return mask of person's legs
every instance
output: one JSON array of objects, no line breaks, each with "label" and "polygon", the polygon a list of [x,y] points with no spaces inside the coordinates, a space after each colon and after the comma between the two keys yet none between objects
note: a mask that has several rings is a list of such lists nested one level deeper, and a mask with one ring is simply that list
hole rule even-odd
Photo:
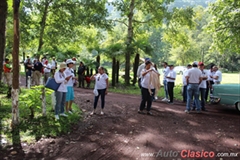
[{"label": "person's legs", "polygon": [[190,112],[189,111],[191,110],[190,106],[192,99],[193,93],[192,84],[189,84],[187,87],[187,98],[186,111]]},{"label": "person's legs", "polygon": [[83,89],[84,87],[84,75],[80,75],[81,82],[79,82]]},{"label": "person's legs", "polygon": [[147,100],[148,96],[150,96],[148,89],[142,87],[141,90],[142,95],[142,99],[140,105],[139,110],[142,111],[144,110],[146,102],[148,99]]},{"label": "person's legs", "polygon": [[152,101],[155,101],[155,93],[156,89],[151,89],[152,93]]},{"label": "person's legs", "polygon": [[62,92],[60,92],[56,91],[55,94],[56,98],[55,111],[55,115],[58,115],[59,113],[59,111],[61,107],[63,95]]},{"label": "person's legs", "polygon": [[183,87],[183,102],[187,102],[187,85],[186,85],[184,86]]},{"label": "person's legs", "polygon": [[168,92],[167,81],[165,80],[163,81],[164,85],[165,97],[167,100],[168,98]]},{"label": "person's legs", "polygon": [[173,101],[173,91],[174,83],[173,82],[169,82],[167,83],[168,91],[168,92],[170,100],[169,102],[172,103]]},{"label": "person's legs", "polygon": [[194,84],[193,87],[193,92],[195,103],[195,104],[198,112],[199,110],[200,112],[201,108],[199,100],[199,89],[198,84]]},{"label": "person's legs", "polygon": [[69,104],[71,100],[71,90],[70,86],[67,86],[66,100],[64,101],[66,102],[65,107],[66,112],[70,111],[69,110]]},{"label": "person's legs", "polygon": [[98,96],[95,96],[94,101],[94,111],[96,109],[98,101],[100,94],[98,90]]},{"label": "person's legs", "polygon": [[105,95],[106,89],[101,89],[103,90],[99,90],[99,92],[101,96],[101,108],[104,109],[105,101]]},{"label": "person's legs", "polygon": [[201,108],[203,111],[206,110],[205,105],[205,101],[206,89],[204,88],[200,88],[201,98],[201,107],[203,108]]},{"label": "person's legs", "polygon": [[66,99],[66,92],[62,92],[62,98],[61,102],[60,111],[61,114],[64,113],[64,107]]},{"label": "person's legs", "polygon": [[208,99],[209,89],[210,85],[209,87],[209,83],[210,82],[206,81],[206,86],[207,86],[205,95],[204,99],[205,97],[205,101],[209,100]]},{"label": "person's legs", "polygon": [[[147,104],[147,111],[150,112],[152,104],[152,97],[155,95],[153,94],[153,96],[149,94],[146,94]],[[153,92],[153,88],[152,91]],[[148,93],[149,93],[149,92],[148,91]]]}]

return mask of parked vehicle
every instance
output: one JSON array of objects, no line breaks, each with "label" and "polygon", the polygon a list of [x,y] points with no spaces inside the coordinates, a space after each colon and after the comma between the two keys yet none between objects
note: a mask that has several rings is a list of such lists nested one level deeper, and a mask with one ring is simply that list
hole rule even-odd
[{"label": "parked vehicle", "polygon": [[183,72],[188,68],[184,66],[176,66],[175,68],[174,66],[174,70],[177,74],[181,74],[182,76]]},{"label": "parked vehicle", "polygon": [[211,102],[215,104],[235,105],[236,109],[240,112],[240,84],[216,84],[218,85],[213,85],[213,93],[211,97]]}]

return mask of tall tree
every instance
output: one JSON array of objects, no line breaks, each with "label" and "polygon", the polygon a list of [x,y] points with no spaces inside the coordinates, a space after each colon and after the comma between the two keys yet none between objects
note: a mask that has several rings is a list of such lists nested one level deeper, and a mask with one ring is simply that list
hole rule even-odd
[{"label": "tall tree", "polygon": [[[6,26],[7,10],[7,0],[1,0],[0,3],[0,16],[1,14],[0,19],[0,64],[3,64],[4,56],[5,48],[6,36],[5,38]],[[2,78],[2,73],[3,69],[4,68],[0,67],[0,82]]]},{"label": "tall tree", "polygon": [[[125,58],[125,84],[129,85],[130,83],[130,63],[131,55],[135,54],[134,53],[134,50],[132,44],[135,36],[133,32],[137,30],[137,28],[144,24],[154,25],[152,24],[158,25],[162,23],[163,18],[164,18],[167,11],[166,6],[173,0],[151,0],[147,1],[141,0],[116,0],[112,2],[113,6],[115,6],[117,10],[121,12],[121,17],[118,19],[113,19],[113,21],[124,23],[127,27],[126,47]],[[144,17],[139,17],[135,16],[139,13],[143,13]]]},{"label": "tall tree", "polygon": [[[19,94],[19,38],[20,40],[19,33],[19,12],[20,0],[13,0],[13,4],[14,26],[14,40],[12,56],[13,58],[13,70],[12,89],[12,93],[11,91],[12,99],[12,121],[13,133],[17,133],[18,136],[19,134],[19,132],[18,127],[20,119],[19,116],[19,110],[18,106]],[[13,143],[16,145],[20,145],[20,138],[18,139],[14,139]]]}]

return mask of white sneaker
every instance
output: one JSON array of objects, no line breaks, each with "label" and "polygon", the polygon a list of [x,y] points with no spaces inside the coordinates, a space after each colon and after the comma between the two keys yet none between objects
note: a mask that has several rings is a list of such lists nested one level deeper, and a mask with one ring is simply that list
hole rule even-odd
[{"label": "white sneaker", "polygon": [[156,96],[155,99],[156,100],[159,98]]},{"label": "white sneaker", "polygon": [[100,114],[103,115],[104,115],[104,112],[102,110]]},{"label": "white sneaker", "polygon": [[163,98],[165,99],[162,99],[162,101],[166,101],[165,102],[169,100],[167,98]]},{"label": "white sneaker", "polygon": [[69,114],[73,114],[72,111],[68,111]]},{"label": "white sneaker", "polygon": [[90,115],[91,115],[95,114],[95,110],[91,112]]},{"label": "white sneaker", "polygon": [[58,120],[59,120],[59,116],[57,115],[55,115],[55,119]]},{"label": "white sneaker", "polygon": [[69,116],[64,113],[61,113],[60,116],[67,117]]}]

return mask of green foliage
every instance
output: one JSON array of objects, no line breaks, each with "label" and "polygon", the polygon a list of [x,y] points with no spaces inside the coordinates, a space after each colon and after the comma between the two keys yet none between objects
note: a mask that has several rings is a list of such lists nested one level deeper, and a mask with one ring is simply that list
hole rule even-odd
[{"label": "green foliage", "polygon": [[[54,115],[53,108],[51,104],[51,96],[52,90],[46,89],[46,100],[47,116],[42,116],[41,104],[42,100],[40,98],[41,94],[42,86],[38,86],[31,89],[21,89],[21,92],[19,96],[19,100],[20,122],[19,126],[21,140],[28,143],[32,143],[36,140],[38,140],[42,137],[53,137],[68,133],[72,130],[74,126],[81,118],[82,113],[77,105],[73,104],[72,108],[75,112],[67,117],[60,117],[59,121],[56,121]],[[1,136],[7,138],[8,136],[8,141],[11,142],[12,135],[11,128],[11,101],[5,98],[0,94],[1,101],[0,104],[0,115],[2,126],[0,129]],[[31,117],[31,106],[34,110],[34,114],[35,113],[34,117]]]},{"label": "green foliage", "polygon": [[211,4],[208,10],[210,14],[214,15],[213,16],[208,26],[208,33],[212,35],[213,41],[213,43],[212,48],[217,50],[218,51],[223,54],[227,52],[228,51],[232,53],[235,53],[240,54],[240,48],[239,46],[240,42],[240,28],[239,24],[240,18],[240,10],[239,12],[240,5],[240,1],[234,0],[223,1],[221,0],[217,0],[216,2]]}]

